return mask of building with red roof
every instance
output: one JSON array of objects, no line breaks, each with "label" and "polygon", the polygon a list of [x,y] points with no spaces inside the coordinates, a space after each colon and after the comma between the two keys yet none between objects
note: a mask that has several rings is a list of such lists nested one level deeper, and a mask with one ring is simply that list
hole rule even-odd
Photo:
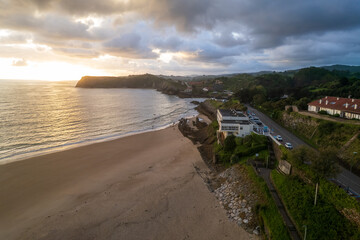
[{"label": "building with red roof", "polygon": [[360,99],[345,98],[335,97],[331,97],[327,96],[323,98],[309,103],[308,104],[308,111],[317,112],[321,111],[325,111],[330,115],[334,115],[338,114],[341,117],[349,119],[360,119]]}]

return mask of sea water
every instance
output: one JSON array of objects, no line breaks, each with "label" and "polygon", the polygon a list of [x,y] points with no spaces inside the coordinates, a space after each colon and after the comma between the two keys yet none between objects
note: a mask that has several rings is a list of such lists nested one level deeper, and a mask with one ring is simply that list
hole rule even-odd
[{"label": "sea water", "polygon": [[197,114],[191,99],[182,99],[175,96],[166,95],[151,89],[93,89],[75,88],[76,81],[63,81],[59,82],[45,81],[15,80],[0,80],[0,164],[37,155],[101,141],[113,139],[141,132],[154,130],[163,128],[176,122],[181,118],[191,117]]}]

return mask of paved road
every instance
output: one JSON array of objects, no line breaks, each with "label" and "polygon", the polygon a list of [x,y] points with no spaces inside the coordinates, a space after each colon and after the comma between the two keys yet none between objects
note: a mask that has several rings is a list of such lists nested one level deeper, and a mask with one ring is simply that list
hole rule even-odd
[{"label": "paved road", "polygon": [[[283,139],[283,143],[290,142],[295,147],[302,145],[307,145],[306,143],[287,130],[282,127],[270,118],[264,114],[253,108],[247,105],[249,111],[255,113],[258,118],[262,121],[264,125],[269,127],[274,133],[271,135],[281,135]],[[360,196],[360,177],[359,177],[352,173],[348,170],[340,167],[341,172],[339,174],[336,178],[337,181],[342,184],[345,188],[349,187],[349,190],[353,192],[355,195]]]},{"label": "paved road", "polygon": [[282,136],[283,140],[283,145],[285,142],[289,142],[295,147],[302,145],[306,145],[306,143],[287,130],[282,127],[266,115],[255,109],[247,105],[249,111],[255,113],[256,115],[263,123],[266,126],[273,132],[272,134],[273,136],[280,135]]}]

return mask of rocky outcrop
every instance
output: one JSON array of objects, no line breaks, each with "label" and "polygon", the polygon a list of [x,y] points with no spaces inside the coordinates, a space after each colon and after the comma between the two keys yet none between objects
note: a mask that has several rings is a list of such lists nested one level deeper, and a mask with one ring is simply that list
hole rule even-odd
[{"label": "rocky outcrop", "polygon": [[182,98],[203,97],[207,97],[206,93],[202,92],[196,95],[193,93],[187,93],[183,91],[187,88],[184,82],[168,79],[162,78],[154,75],[148,74],[142,75],[130,75],[126,77],[119,77],[97,76],[84,76],[77,82],[76,87],[83,88],[135,88],[150,89],[154,89],[168,95],[176,95]]},{"label": "rocky outcrop", "polygon": [[85,88],[134,88],[151,89],[155,89],[163,93],[170,95],[176,95],[186,88],[186,86],[180,82],[174,81],[169,79],[165,79],[149,74],[142,75],[132,75],[125,77],[106,77],[90,76],[86,76],[82,77],[80,81],[77,82],[76,87]]},{"label": "rocky outcrop", "polygon": [[215,108],[207,101],[203,101],[205,102],[201,102],[195,109],[199,112],[205,115],[212,121],[216,120],[216,108]]}]

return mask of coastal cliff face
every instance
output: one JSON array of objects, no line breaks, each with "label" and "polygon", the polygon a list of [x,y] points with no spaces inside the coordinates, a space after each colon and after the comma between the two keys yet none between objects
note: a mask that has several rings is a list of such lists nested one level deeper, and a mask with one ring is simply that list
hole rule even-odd
[{"label": "coastal cliff face", "polygon": [[134,88],[151,89],[155,89],[163,93],[170,95],[181,95],[181,91],[187,88],[184,83],[168,79],[164,79],[150,74],[145,74],[143,75],[132,75],[125,77],[108,77],[86,76],[82,77],[80,81],[77,82],[76,87],[85,88]]}]

